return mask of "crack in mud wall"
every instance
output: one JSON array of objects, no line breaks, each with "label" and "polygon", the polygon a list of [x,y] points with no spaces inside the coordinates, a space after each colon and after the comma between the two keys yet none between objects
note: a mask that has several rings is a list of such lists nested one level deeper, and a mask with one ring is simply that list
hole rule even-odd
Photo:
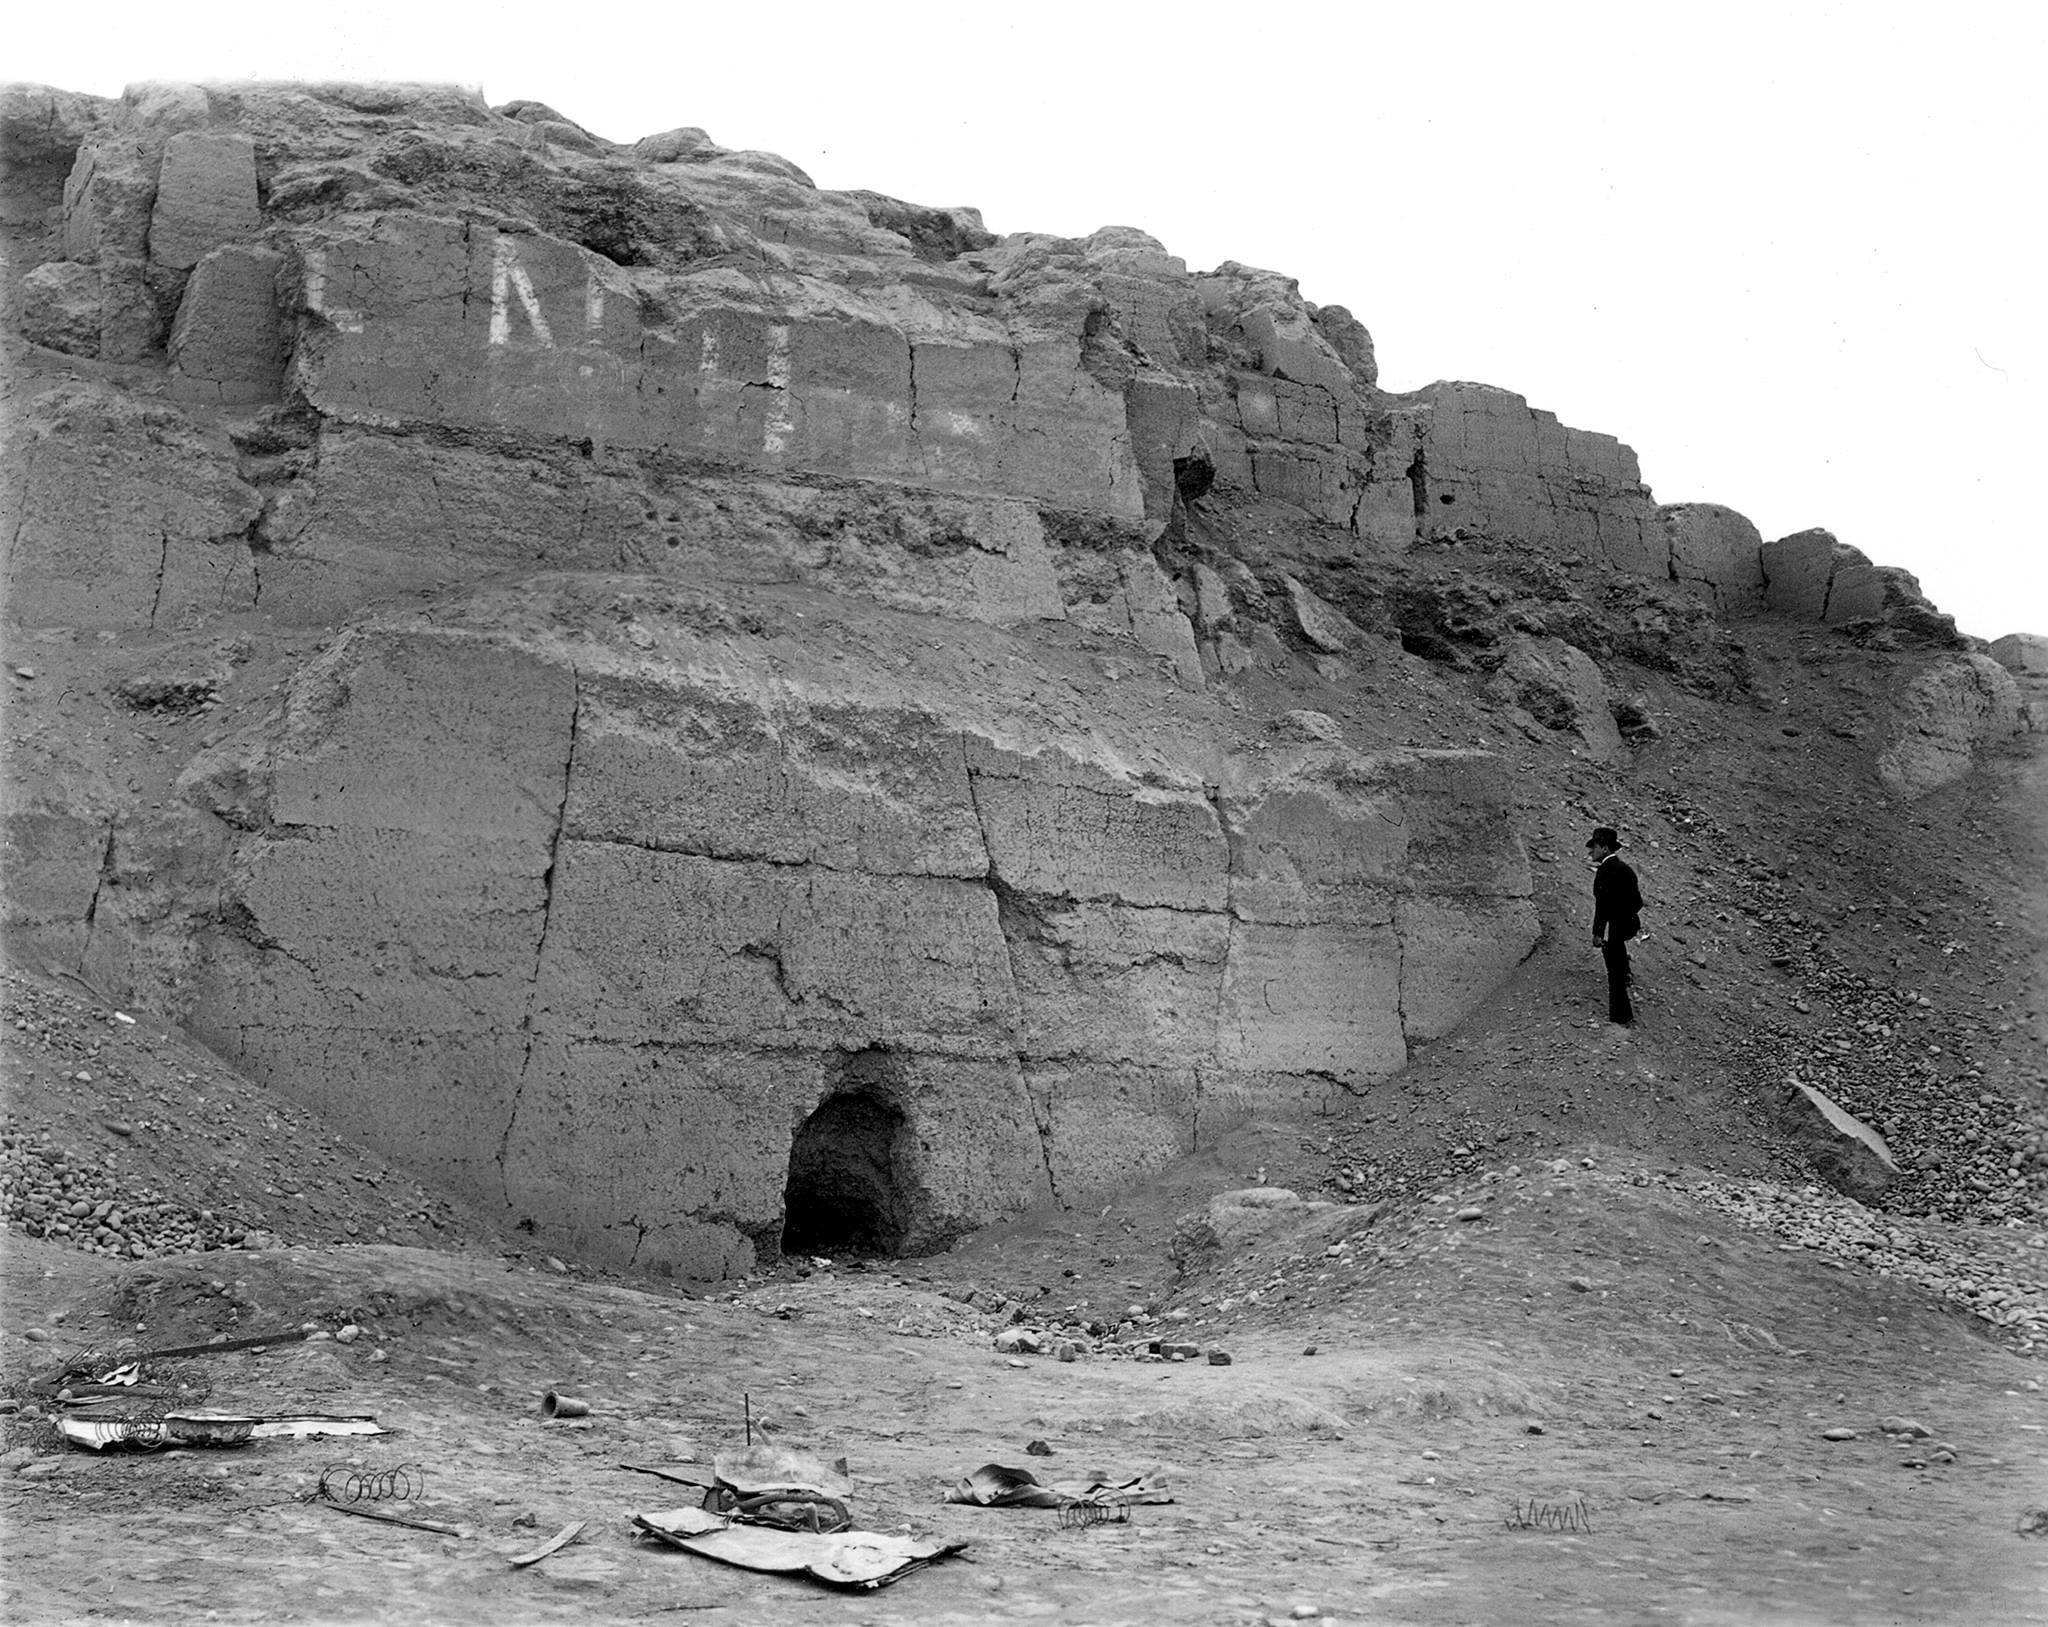
[{"label": "crack in mud wall", "polygon": [[[541,879],[542,897],[540,926],[535,938],[529,997],[519,1027],[526,1039],[519,1063],[519,1075],[499,1143],[497,1158],[499,1189],[508,1205],[512,1196],[505,1183],[505,1161],[533,1058],[535,1003],[539,993],[541,968],[546,958],[549,932],[553,920],[562,838],[567,825],[570,796],[576,772],[576,747],[582,707],[580,680],[572,667],[569,721],[555,824],[549,840],[546,868]],[[634,1259],[638,1257],[645,1230],[635,1240]]]}]

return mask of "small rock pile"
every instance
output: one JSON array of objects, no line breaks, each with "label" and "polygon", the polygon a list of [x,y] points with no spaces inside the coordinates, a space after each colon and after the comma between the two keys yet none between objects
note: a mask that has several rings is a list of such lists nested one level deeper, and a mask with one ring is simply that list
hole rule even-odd
[{"label": "small rock pile", "polygon": [[[1232,1357],[1223,1347],[1140,1333],[1131,1338],[1139,1323],[1128,1321],[1118,1325],[1115,1339],[1093,1339],[1083,1336],[1074,1322],[1051,1324],[1049,1328],[1022,1326],[997,1331],[991,1342],[994,1349],[1007,1355],[1049,1355],[1062,1362],[1070,1362],[1096,1355],[1113,1360],[1174,1363],[1205,1362],[1209,1365],[1232,1365]],[[1188,1322],[1187,1312],[1168,1313],[1171,1321]],[[1152,1321],[1149,1315],[1138,1320]]]},{"label": "small rock pile", "polygon": [[270,1235],[234,1212],[198,1209],[169,1198],[149,1186],[129,1186],[116,1171],[58,1146],[48,1130],[28,1131],[9,1115],[0,1129],[0,1212],[4,1212],[6,1229],[110,1258],[140,1259],[226,1248],[258,1249],[271,1245]]},{"label": "small rock pile", "polygon": [[1041,1356],[1064,1362],[1092,1359],[1231,1365],[1230,1352],[1185,1338],[1191,1314],[1187,1309],[1162,1310],[1155,1302],[1134,1303],[1093,1315],[1085,1304],[1054,1305],[1050,1288],[949,1287],[933,1297],[896,1278],[862,1283],[858,1264],[849,1275],[837,1273],[829,1260],[784,1261],[758,1278],[740,1279],[725,1297],[783,1320],[795,1321],[815,1311],[853,1305],[856,1314],[914,1338],[944,1338],[987,1346],[1008,1357]]}]

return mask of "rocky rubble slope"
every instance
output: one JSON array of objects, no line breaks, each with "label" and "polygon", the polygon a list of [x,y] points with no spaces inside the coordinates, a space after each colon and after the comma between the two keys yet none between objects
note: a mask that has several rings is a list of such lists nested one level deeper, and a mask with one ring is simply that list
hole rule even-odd
[{"label": "rocky rubble slope", "polygon": [[243,1078],[205,1049],[147,1019],[102,1006],[87,993],[11,972],[0,980],[0,1068],[8,1082],[7,1109],[0,1126],[0,1207],[10,1233],[62,1243],[109,1260],[142,1260],[225,1250],[250,1252],[281,1245],[386,1241],[460,1248],[493,1235],[488,1224],[379,1157],[341,1139],[309,1109]]},{"label": "rocky rubble slope", "polygon": [[[1382,392],[1366,328],[1275,274],[1231,263],[1199,275],[1140,231],[993,237],[973,212],[821,190],[787,162],[680,129],[617,147],[528,102],[496,109],[448,87],[160,85],[108,103],[19,87],[0,96],[8,267],[8,947],[187,1030],[338,1129],[564,1254],[695,1276],[744,1273],[785,1246],[931,1250],[1002,1211],[1096,1202],[1252,1117],[1336,1111],[1372,1094],[1507,990],[1566,906],[1539,808],[1606,820],[1634,803],[1681,846],[1686,821],[1642,792],[1678,742],[1728,745],[1774,700],[1758,661],[1802,637],[1849,664],[1824,716],[1773,724],[1857,798],[1887,798],[1862,835],[1879,848],[1908,807],[1964,783],[2023,726],[2020,688],[1895,572],[1820,532],[1771,541],[1716,504],[1656,505],[1629,448],[1477,383]],[[1950,1095],[1944,1068],[1879,1101],[1835,1045],[1812,1072],[1859,1111],[1925,1114]],[[1967,1164],[1992,1208],[2032,1201],[2006,1113]],[[1701,886],[1700,947],[1737,940]],[[1862,1000],[1852,1053],[1895,1013]],[[1728,819],[1745,788],[1726,780],[1698,800]]]},{"label": "rocky rubble slope", "polygon": [[1706,1258],[1722,1241],[1722,1216],[1742,1229],[1777,1239],[1780,1249],[1810,1251],[1830,1267],[1911,1285],[1973,1319],[1983,1333],[2023,1357],[2048,1357],[2048,1233],[2035,1229],[1993,1231],[1879,1214],[1823,1188],[1720,1178],[1695,1170],[1647,1167],[1616,1149],[1597,1146],[1579,1156],[1472,1168],[1430,1194],[1361,1208],[1304,1198],[1285,1188],[1259,1187],[1223,1194],[1181,1223],[1174,1246],[1180,1276],[1171,1294],[1133,1310],[1168,1337],[1210,1344],[1242,1326],[1314,1326],[1368,1295],[1398,1295],[1403,1282],[1437,1294],[1458,1276],[1461,1247],[1472,1269],[1498,1270],[1508,1261],[1497,1240],[1526,1230],[1561,1202],[1621,1208],[1620,1191],[1671,1229],[1668,1248],[1651,1232],[1585,1249],[1583,1273],[1527,1290],[1527,1296],[1643,1297],[1650,1286],[1633,1267],[1659,1259]]}]

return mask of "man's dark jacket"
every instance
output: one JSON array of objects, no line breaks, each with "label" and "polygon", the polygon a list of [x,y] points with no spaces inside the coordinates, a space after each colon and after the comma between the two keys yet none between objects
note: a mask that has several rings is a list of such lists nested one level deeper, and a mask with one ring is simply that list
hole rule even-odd
[{"label": "man's dark jacket", "polygon": [[1607,929],[1624,941],[1633,938],[1639,931],[1642,902],[1636,875],[1630,866],[1617,855],[1610,855],[1596,868],[1593,885],[1595,908],[1593,931],[1597,937]]}]

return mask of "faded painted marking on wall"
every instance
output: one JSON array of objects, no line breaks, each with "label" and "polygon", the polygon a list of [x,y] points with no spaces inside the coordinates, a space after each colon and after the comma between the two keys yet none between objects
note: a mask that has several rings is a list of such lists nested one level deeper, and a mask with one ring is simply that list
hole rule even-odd
[{"label": "faded painted marking on wall", "polygon": [[326,252],[315,248],[303,255],[305,298],[308,309],[319,315],[340,331],[358,333],[363,332],[363,317],[360,311],[350,308],[330,306],[327,301],[329,274]]},{"label": "faded painted marking on wall", "polygon": [[699,427],[699,438],[708,446],[717,443],[718,428],[711,409],[719,378],[721,359],[721,347],[718,333],[708,325],[701,330],[698,369],[697,398],[703,414]]},{"label": "faded painted marking on wall", "polygon": [[586,282],[585,295],[585,334],[593,339],[599,337],[602,330],[605,306],[605,290],[594,276]]},{"label": "faded painted marking on wall", "polygon": [[492,276],[492,304],[488,342],[495,347],[508,344],[510,333],[510,295],[516,294],[535,336],[543,347],[553,348],[554,341],[529,275],[518,260],[513,240],[509,235],[499,232],[494,241]]},{"label": "faded painted marking on wall", "polygon": [[770,454],[779,455],[785,452],[795,427],[790,410],[790,328],[786,325],[774,325],[768,331],[767,382],[773,393],[764,421],[763,450]]}]

